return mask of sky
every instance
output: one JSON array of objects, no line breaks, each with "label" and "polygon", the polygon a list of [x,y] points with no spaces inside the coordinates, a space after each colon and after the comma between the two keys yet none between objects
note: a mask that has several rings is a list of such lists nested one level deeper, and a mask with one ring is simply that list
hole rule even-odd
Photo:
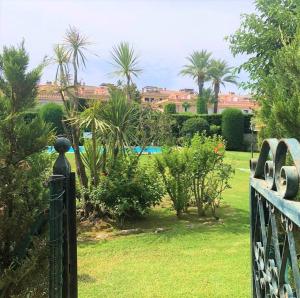
[{"label": "sky", "polygon": [[[228,42],[223,39],[238,29],[241,21],[240,14],[254,12],[253,0],[135,0],[0,0],[0,50],[6,45],[17,45],[25,38],[25,46],[30,56],[30,68],[40,63],[45,55],[52,57],[54,44],[63,43],[65,33],[69,26],[76,26],[91,42],[87,56],[88,62],[85,69],[80,70],[79,79],[89,85],[100,85],[101,83],[116,82],[118,78],[111,76],[114,69],[111,59],[111,53],[112,47],[122,41],[128,41],[138,53],[140,66],[143,70],[139,77],[134,80],[138,87],[149,86],[157,86],[169,89],[196,88],[195,82],[191,78],[179,76],[179,73],[186,61],[186,57],[196,50],[206,49],[211,52],[216,59],[225,59],[231,67],[239,66],[246,59],[245,55],[234,58],[230,52]],[[53,81],[55,76],[55,65],[49,65],[44,71],[41,82]],[[247,92],[229,83],[222,92],[232,91],[243,95]],[[240,73],[238,81],[245,81],[249,78],[246,73]]]}]

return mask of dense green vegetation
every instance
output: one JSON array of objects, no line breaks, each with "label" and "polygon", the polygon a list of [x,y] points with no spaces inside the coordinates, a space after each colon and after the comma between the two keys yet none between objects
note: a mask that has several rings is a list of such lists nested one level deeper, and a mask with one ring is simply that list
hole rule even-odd
[{"label": "dense green vegetation", "polygon": [[237,109],[232,108],[230,109],[226,109],[222,114],[222,134],[224,138],[226,141],[227,148],[230,150],[241,150],[243,146],[243,135],[244,121],[244,117],[241,111]]},{"label": "dense green vegetation", "polygon": [[260,130],[260,134],[261,138],[272,137],[285,137],[287,136],[299,138],[299,121],[298,117],[299,113],[299,62],[299,33],[299,11],[300,5],[299,1],[289,0],[278,0],[274,1],[264,0],[255,0],[256,12],[244,15],[239,29],[232,35],[228,37],[230,44],[231,50],[234,55],[247,54],[250,58],[238,68],[249,72],[250,80],[244,84],[258,101],[261,107],[258,112],[256,119],[256,123]]},{"label": "dense green vegetation", "polygon": [[[208,297],[250,297],[250,270],[248,180],[249,174],[248,167],[249,153],[226,152],[226,162],[232,164],[236,170],[236,174],[232,180],[232,188],[225,191],[224,197],[219,212],[220,220],[217,221],[210,216],[198,219],[195,208],[178,220],[168,201],[164,201],[161,205],[153,209],[147,217],[143,220],[127,222],[125,228],[129,229],[136,228],[145,229],[143,234],[124,236],[116,236],[114,232],[99,230],[82,229],[78,250],[79,259],[79,297]],[[158,228],[166,228],[165,232],[157,233],[152,232]],[[154,158],[148,156],[144,158]]]},{"label": "dense green vegetation", "polygon": [[[34,108],[38,85],[44,65],[42,64],[28,71],[29,58],[23,43],[17,47],[5,47],[0,55],[0,158],[1,162],[0,173],[0,297],[10,297],[31,284],[31,277],[34,273],[38,277],[42,276],[47,266],[47,261],[45,257],[47,253],[46,235],[42,227],[45,222],[44,210],[48,207],[47,191],[44,187],[44,183],[48,178],[50,173],[51,159],[48,154],[43,153],[45,147],[52,141],[50,127],[37,115],[27,114],[28,111]],[[42,280],[41,285],[44,289],[34,289],[34,293],[38,296],[46,292],[47,287]],[[33,241],[32,236],[39,236]]]},{"label": "dense green vegetation", "polygon": [[62,106],[54,103],[48,103],[44,105],[39,109],[39,113],[41,117],[45,122],[50,124],[55,131],[56,135],[63,134],[64,132],[63,124],[64,112]]}]

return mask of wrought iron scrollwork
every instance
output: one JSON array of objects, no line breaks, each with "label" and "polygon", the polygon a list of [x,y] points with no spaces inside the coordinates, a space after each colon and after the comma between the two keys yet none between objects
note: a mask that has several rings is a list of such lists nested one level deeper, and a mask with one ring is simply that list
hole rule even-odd
[{"label": "wrought iron scrollwork", "polygon": [[263,142],[260,154],[258,159],[251,159],[250,164],[251,175],[250,182],[251,229],[252,265],[252,275],[253,297],[300,297],[300,276],[298,256],[298,251],[300,244],[299,228],[300,226],[300,202],[298,199],[300,176],[300,143],[295,139],[268,139]]}]

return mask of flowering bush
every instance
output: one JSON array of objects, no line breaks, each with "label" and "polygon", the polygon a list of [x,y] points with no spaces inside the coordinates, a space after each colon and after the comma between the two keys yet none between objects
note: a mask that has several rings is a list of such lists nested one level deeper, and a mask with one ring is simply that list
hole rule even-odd
[{"label": "flowering bush", "polygon": [[233,173],[233,168],[224,162],[225,150],[225,144],[223,139],[219,136],[214,135],[209,137],[202,135],[195,135],[191,142],[190,151],[191,158],[190,159],[190,165],[193,183],[192,184],[192,191],[198,211],[198,215],[200,216],[205,214],[206,209],[211,208],[213,215],[216,217],[215,211],[219,204],[224,190],[230,187],[229,180]]}]

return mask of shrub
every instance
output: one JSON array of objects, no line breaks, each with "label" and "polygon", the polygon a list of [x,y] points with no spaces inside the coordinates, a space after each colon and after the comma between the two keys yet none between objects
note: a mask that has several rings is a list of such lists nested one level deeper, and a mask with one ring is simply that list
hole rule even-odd
[{"label": "shrub", "polygon": [[212,126],[211,124],[209,130],[211,135],[220,135],[221,133],[221,127],[213,124]]},{"label": "shrub", "polygon": [[156,156],[156,163],[158,172],[161,174],[166,190],[173,204],[173,208],[174,208],[178,217],[182,214],[182,212],[187,206],[188,202],[190,198],[190,191],[191,181],[189,165],[189,157],[188,152],[186,147],[180,151],[175,149],[169,149],[161,154],[161,156]]},{"label": "shrub", "polygon": [[[48,198],[47,191],[43,185],[48,180],[51,163],[51,157],[46,153],[42,153],[51,140],[50,127],[39,116],[27,113],[34,105],[42,70],[41,66],[28,70],[29,58],[22,43],[18,48],[12,47],[5,47],[0,55],[0,157],[1,164],[0,169],[0,287],[1,297],[23,297],[28,296],[29,291],[24,295],[19,294],[23,286],[30,284],[25,281],[31,280],[32,290],[41,289],[42,282],[37,282],[37,273],[41,267],[45,254],[41,255],[42,251],[47,251],[46,243],[46,236],[40,231],[33,237],[34,232],[37,228],[37,224],[48,204]],[[44,287],[41,292],[46,292]],[[42,276],[46,277],[45,271]]]},{"label": "shrub", "polygon": [[223,139],[219,136],[207,137],[203,135],[195,135],[192,140],[190,148],[191,160],[189,168],[192,181],[191,187],[198,211],[198,216],[205,215],[206,209],[211,208],[212,213],[216,218],[216,209],[219,205],[219,202],[222,198],[222,194],[225,189],[229,188],[229,180],[233,172],[233,168],[228,164],[224,163],[225,145]]},{"label": "shrub", "polygon": [[115,218],[122,224],[126,218],[132,218],[141,216],[147,213],[149,208],[159,203],[164,193],[161,181],[157,173],[154,169],[153,165],[149,164],[142,164],[137,161],[136,156],[119,156],[119,158],[112,164],[108,166],[107,174],[101,176],[98,187],[93,188],[90,194],[91,199],[96,203],[103,205],[109,212]]},{"label": "shrub", "polygon": [[176,104],[172,103],[169,103],[165,105],[164,108],[164,112],[168,114],[175,114],[176,112]]},{"label": "shrub", "polygon": [[208,122],[204,119],[199,117],[196,117],[186,120],[184,123],[181,130],[181,135],[183,136],[187,136],[191,137],[196,133],[210,132],[209,131],[209,126]]},{"label": "shrub", "polygon": [[54,103],[47,103],[40,108],[39,112],[41,116],[41,117],[45,122],[50,123],[55,130],[56,134],[62,134],[64,131],[62,123],[64,113],[63,110],[62,106]]},{"label": "shrub", "polygon": [[244,121],[244,117],[242,113],[239,109],[230,108],[225,110],[224,110],[222,114],[222,134],[227,143],[227,148],[230,150],[241,150],[243,147],[243,143]]}]

